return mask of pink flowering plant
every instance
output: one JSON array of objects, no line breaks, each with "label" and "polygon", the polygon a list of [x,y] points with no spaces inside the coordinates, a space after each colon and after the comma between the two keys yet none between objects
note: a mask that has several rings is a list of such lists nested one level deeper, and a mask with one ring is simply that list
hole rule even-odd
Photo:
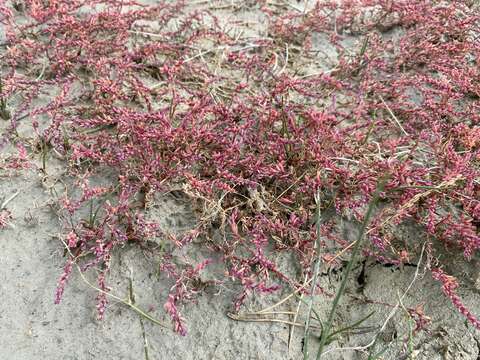
[{"label": "pink flowering plant", "polygon": [[[209,262],[180,266],[172,258],[172,249],[189,246],[195,238],[203,236],[205,247],[221,256],[229,277],[244,287],[234,301],[238,309],[249,295],[274,292],[282,286],[301,287],[300,280],[281,271],[276,262],[276,253],[291,252],[306,274],[311,277],[316,241],[314,194],[321,194],[323,211],[334,210],[335,215],[361,222],[380,178],[389,177],[380,196],[381,205],[369,225],[364,253],[384,262],[400,264],[423,244],[411,244],[410,249],[396,239],[395,227],[409,220],[424,228],[430,258],[436,258],[439,245],[462,252],[468,262],[480,249],[480,75],[479,58],[480,10],[474,1],[320,1],[304,11],[264,1],[254,1],[247,7],[228,2],[223,6],[176,1],[147,6],[133,0],[0,1],[0,20],[6,35],[0,49],[2,89],[0,106],[9,107],[10,139],[19,127],[31,126],[38,145],[30,144],[32,150],[46,149],[64,158],[81,194],[67,193],[61,202],[66,244],[70,250],[54,301],[59,302],[73,265],[80,258],[82,272],[94,267],[101,269],[97,284],[102,291],[98,298],[99,316],[103,316],[109,291],[108,276],[112,251],[128,242],[141,244],[153,236],[163,236],[171,242],[159,270],[175,281],[164,307],[181,335],[187,332],[178,309],[182,302],[192,300],[199,290],[197,278]],[[144,216],[149,196],[174,190],[182,192],[198,209],[197,227],[181,236],[170,238]],[[464,307],[455,292],[456,280],[439,269],[432,269],[432,276],[441,282],[444,292],[475,327],[480,328],[474,315]],[[350,246],[338,232],[332,219],[321,224],[321,237],[332,241],[337,247],[321,249],[326,259],[335,258],[335,252]],[[242,20],[225,22],[220,14],[225,7],[235,14],[253,9],[261,20],[254,26]],[[107,186],[93,186],[91,179],[107,171],[114,181]],[[92,217],[86,220],[76,215],[96,203]],[[323,55],[320,38],[335,56]],[[212,229],[224,233],[220,240],[212,235]],[[38,98],[50,99],[39,106]]]}]

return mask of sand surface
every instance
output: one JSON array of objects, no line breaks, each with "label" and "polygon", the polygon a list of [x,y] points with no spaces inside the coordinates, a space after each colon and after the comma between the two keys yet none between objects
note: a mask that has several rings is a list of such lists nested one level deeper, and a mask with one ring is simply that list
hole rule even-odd
[{"label": "sand surface", "polygon": [[[32,170],[19,175],[0,179],[0,198],[20,192],[8,205],[13,217],[12,224],[0,232],[0,281],[2,300],[0,304],[0,346],[3,359],[144,359],[144,333],[147,340],[150,359],[301,359],[302,330],[296,330],[288,350],[289,325],[280,323],[262,323],[234,321],[227,317],[235,291],[234,284],[208,289],[198,299],[197,304],[188,304],[182,312],[186,316],[189,333],[184,338],[145,320],[143,333],[139,316],[124,305],[115,301],[110,302],[105,321],[96,321],[95,292],[75,273],[70,280],[60,306],[53,303],[56,284],[64,263],[62,244],[58,238],[59,230],[58,218],[52,208],[52,199],[39,173]],[[431,334],[422,333],[412,339],[413,359],[479,359],[480,337],[453,308],[441,292],[440,286],[421,270],[402,302],[405,308],[425,303],[424,313],[432,319]],[[415,277],[416,267],[406,266],[403,270],[387,267],[367,261],[364,272],[364,283],[360,287],[358,279],[362,266],[357,267],[338,316],[345,323],[353,322],[373,311],[374,315],[364,324],[373,327],[362,334],[352,334],[341,338],[331,348],[367,345],[393,309],[389,306],[368,304],[363,300],[371,300],[395,305]],[[112,292],[122,298],[127,298],[128,279],[132,279],[137,304],[168,324],[169,319],[163,313],[162,307],[171,284],[169,280],[155,275],[155,259],[136,248],[127,246],[116,254],[109,283],[113,286]],[[381,359],[398,359],[410,332],[404,311],[400,307],[379,338],[377,349],[389,348]],[[159,221],[174,227],[188,225],[189,207],[175,199],[163,198],[154,212]],[[461,295],[470,309],[480,311],[478,299],[479,291],[472,285],[470,290],[462,290]],[[464,266],[463,271],[456,270],[468,284],[478,284],[478,267],[458,262]],[[334,359],[367,359],[366,355],[360,351],[334,350],[326,358]],[[321,283],[328,289],[335,290],[341,278],[340,270],[322,276]],[[244,308],[245,312],[262,309],[275,302],[275,298],[255,299]],[[315,305],[326,317],[330,300],[320,297]],[[296,310],[297,301],[289,301],[275,310]],[[204,277],[214,279],[217,275],[214,267]],[[192,254],[201,259],[201,254],[192,248]]]},{"label": "sand surface", "polygon": [[[0,201],[18,193],[6,206],[13,216],[10,225],[0,231],[0,360],[61,359],[87,360],[92,359],[146,359],[145,348],[149,359],[302,359],[303,328],[298,328],[290,335],[290,325],[284,322],[251,322],[235,321],[227,316],[238,288],[232,283],[209,287],[193,302],[181,309],[189,331],[185,338],[146,320],[120,302],[111,299],[103,322],[96,319],[95,299],[96,293],[75,271],[69,281],[61,304],[54,305],[55,288],[65,262],[63,244],[60,240],[61,226],[55,210],[56,200],[50,189],[55,180],[62,179],[64,166],[61,160],[50,158],[47,162],[47,176],[35,167],[16,174],[2,173],[0,177]],[[406,266],[402,269],[381,265],[369,259],[357,265],[336,319],[343,324],[351,324],[374,311],[373,315],[365,322],[363,332],[342,335],[331,345],[325,359],[368,359],[369,348],[372,354],[381,353],[378,359],[465,360],[480,360],[480,333],[471,327],[442,294],[440,285],[422,268],[426,260],[416,253],[411,262],[421,267]],[[169,319],[162,309],[172,282],[158,273],[158,262],[155,256],[132,246],[126,246],[115,253],[109,283],[115,296],[127,299],[129,281],[132,281],[136,305],[169,325]],[[188,229],[195,221],[187,200],[163,195],[147,215],[172,232]],[[460,295],[469,309],[480,315],[480,284],[478,255],[470,264],[455,255],[446,253],[450,266],[448,270],[462,281]],[[431,318],[430,330],[412,336],[411,330],[413,326],[404,309],[422,305],[426,316]],[[322,53],[317,66],[324,70],[334,66],[335,50],[320,35],[314,44]],[[271,298],[251,299],[242,310],[243,314],[268,307],[292,291],[286,288]],[[332,295],[341,282],[343,266],[331,271],[324,269],[320,282]],[[177,255],[179,261],[187,257],[198,261],[211,255],[202,253],[197,244],[192,244]],[[316,299],[315,306],[321,316],[326,318],[332,298],[323,296]],[[422,242],[422,233],[407,225],[402,231],[408,241]],[[207,281],[222,277],[223,268],[218,263],[202,275]],[[294,297],[273,310],[278,311],[297,311],[298,302]],[[345,222],[345,234],[353,239],[356,225]],[[289,258],[278,260],[284,268],[295,268]],[[305,306],[301,306],[296,323],[304,323]],[[12,147],[3,146],[2,157],[15,152]],[[18,129],[23,137],[33,136],[27,127]],[[362,348],[370,344],[378,331],[382,330],[374,347]],[[313,353],[317,339],[311,337],[310,342]],[[250,18],[256,14],[243,13],[243,17]],[[39,162],[38,156],[32,155],[32,162]],[[292,322],[291,317],[275,317]],[[0,128],[2,132],[7,128],[5,122]]]}]

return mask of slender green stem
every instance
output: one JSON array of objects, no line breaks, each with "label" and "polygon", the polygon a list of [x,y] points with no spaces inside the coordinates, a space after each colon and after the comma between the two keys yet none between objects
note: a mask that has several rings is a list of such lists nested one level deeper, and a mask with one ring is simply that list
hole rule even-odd
[{"label": "slender green stem", "polygon": [[372,316],[375,312],[373,311],[366,316],[357,321],[353,324],[339,329],[329,334],[329,338],[331,338],[336,335],[354,330],[360,325]]},{"label": "slender green stem", "polygon": [[152,323],[167,329],[171,329],[170,327],[162,322],[151,316],[141,309],[134,304],[133,290],[131,286],[131,281],[127,299],[123,299],[115,295],[101,289],[89,282],[82,271],[80,267],[75,260],[76,259],[63,239],[60,239],[65,247],[65,248],[73,260],[73,264],[77,270],[83,282],[91,288],[125,305],[142,317]]},{"label": "slender green stem", "polygon": [[377,189],[370,203],[364,219],[350,259],[345,270],[344,277],[334,299],[328,318],[321,336],[316,358],[317,360],[321,359],[321,355],[329,337],[333,322],[334,316],[340,300],[344,293],[350,272],[351,272],[356,259],[362,247],[363,239],[371,218],[380,193],[383,191],[384,181],[382,181],[377,187]]},{"label": "slender green stem", "polygon": [[[317,257],[315,261],[314,272],[313,277],[310,297],[308,305],[308,309],[304,333],[304,360],[308,360],[308,344],[310,325],[311,314],[313,309],[313,304],[316,286],[317,286],[317,279],[320,267],[321,261],[321,254],[320,227],[321,223],[320,204],[320,195],[318,191],[315,197],[316,203],[316,212],[315,216],[317,237],[316,242],[316,255]],[[324,332],[322,329],[322,335]]]},{"label": "slender green stem", "polygon": [[10,118],[10,114],[7,108],[7,102],[3,95],[3,86],[1,76],[0,77],[0,117],[4,119],[4,120],[8,120]]}]

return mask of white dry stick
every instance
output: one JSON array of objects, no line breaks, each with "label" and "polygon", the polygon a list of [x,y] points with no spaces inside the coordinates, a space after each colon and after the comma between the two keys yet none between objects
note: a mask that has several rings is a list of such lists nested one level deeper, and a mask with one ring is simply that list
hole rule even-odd
[{"label": "white dry stick", "polygon": [[271,73],[275,73],[276,69],[278,65],[278,55],[275,53],[273,53],[275,57],[275,62],[273,67],[271,71],[273,72]]},{"label": "white dry stick", "polygon": [[303,9],[298,6],[295,6],[297,5],[291,3],[288,1],[286,5],[291,8],[303,14],[304,14],[305,10],[305,8]]},{"label": "white dry stick", "polygon": [[7,206],[9,202],[10,202],[19,194],[19,190],[18,189],[15,193],[4,201],[3,202],[0,207],[0,210],[6,209]]},{"label": "white dry stick", "polygon": [[217,50],[221,50],[227,47],[224,46],[220,46],[218,47],[204,50],[193,56],[184,60],[183,63],[186,63],[191,61],[195,59],[211,52],[213,52]]},{"label": "white dry stick", "polygon": [[340,161],[351,162],[357,164],[359,164],[359,161],[352,159],[340,157],[331,157],[330,160],[335,160]]},{"label": "white dry stick", "polygon": [[128,30],[129,33],[133,33],[133,34],[146,36],[157,37],[161,37],[165,36],[163,34],[159,34],[148,32],[139,31],[133,30]]},{"label": "white dry stick", "polygon": [[284,65],[280,71],[276,74],[278,75],[282,74],[288,65],[289,57],[289,51],[288,44],[286,44],[285,47],[285,61]]},{"label": "white dry stick", "polygon": [[382,102],[391,116],[404,134],[407,136],[409,136],[409,135],[406,131],[401,124],[398,119],[387,104],[384,100],[382,96],[379,95],[379,97]]},{"label": "white dry stick", "polygon": [[[302,303],[303,297],[303,292],[300,296],[300,300],[297,305],[296,311],[293,318],[293,321],[292,321],[294,324],[297,323],[298,316],[300,311],[300,308]],[[289,333],[289,338],[287,347],[288,351],[289,356],[290,354],[291,346],[292,340],[293,342],[293,337],[295,329],[295,326],[291,326]],[[304,284],[303,286],[306,286],[308,279],[307,274],[305,277]]]}]

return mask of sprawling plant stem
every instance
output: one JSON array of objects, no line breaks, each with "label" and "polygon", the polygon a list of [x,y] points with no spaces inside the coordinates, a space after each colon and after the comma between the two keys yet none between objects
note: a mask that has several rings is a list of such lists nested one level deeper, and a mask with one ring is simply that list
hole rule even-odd
[{"label": "sprawling plant stem", "polygon": [[[351,244],[339,235],[334,219],[343,218],[365,222],[365,211],[379,179],[388,173],[389,179],[381,196],[382,210],[372,219],[365,237],[365,251],[385,262],[402,263],[420,244],[406,244],[398,239],[394,227],[408,220],[422,227],[430,239],[463,252],[468,261],[480,248],[478,225],[480,221],[480,133],[479,6],[465,1],[371,1],[319,2],[305,11],[260,1],[248,9],[228,1],[220,9],[206,2],[192,6],[182,1],[163,2],[155,7],[117,0],[99,1],[61,0],[53,2],[26,0],[18,10],[5,2],[0,3],[0,20],[6,30],[6,45],[0,51],[2,82],[0,110],[4,115],[7,98],[18,101],[11,115],[12,129],[20,122],[31,125],[43,152],[52,151],[68,160],[70,175],[76,180],[80,193],[63,198],[61,206],[72,254],[59,281],[58,302],[74,261],[81,262],[82,269],[99,268],[98,288],[108,293],[107,275],[113,250],[129,242],[142,243],[151,236],[164,236],[168,244],[161,268],[174,282],[165,306],[180,333],[186,333],[177,306],[200,291],[199,272],[210,263],[178,265],[172,256],[173,248],[187,246],[197,237],[204,237],[209,250],[221,255],[229,276],[244,286],[234,303],[239,307],[248,295],[275,292],[282,284],[299,287],[299,280],[281,271],[276,262],[278,252],[291,252],[309,275],[318,234],[312,221],[316,206],[313,194],[320,191],[322,203],[335,209],[335,216],[321,224],[320,233],[343,249]],[[147,203],[153,194],[179,190],[199,207],[197,227],[177,238],[160,232],[158,224],[147,219]],[[249,11],[259,19],[255,24],[241,20],[225,23],[221,9],[231,9],[233,15]],[[93,186],[92,181],[108,169],[113,175],[113,186]],[[73,221],[87,207],[93,207],[86,221]],[[103,315],[107,298],[99,296],[99,314]],[[324,257],[336,256],[331,248],[321,249]],[[223,233],[220,237],[212,236],[212,228]]]}]

